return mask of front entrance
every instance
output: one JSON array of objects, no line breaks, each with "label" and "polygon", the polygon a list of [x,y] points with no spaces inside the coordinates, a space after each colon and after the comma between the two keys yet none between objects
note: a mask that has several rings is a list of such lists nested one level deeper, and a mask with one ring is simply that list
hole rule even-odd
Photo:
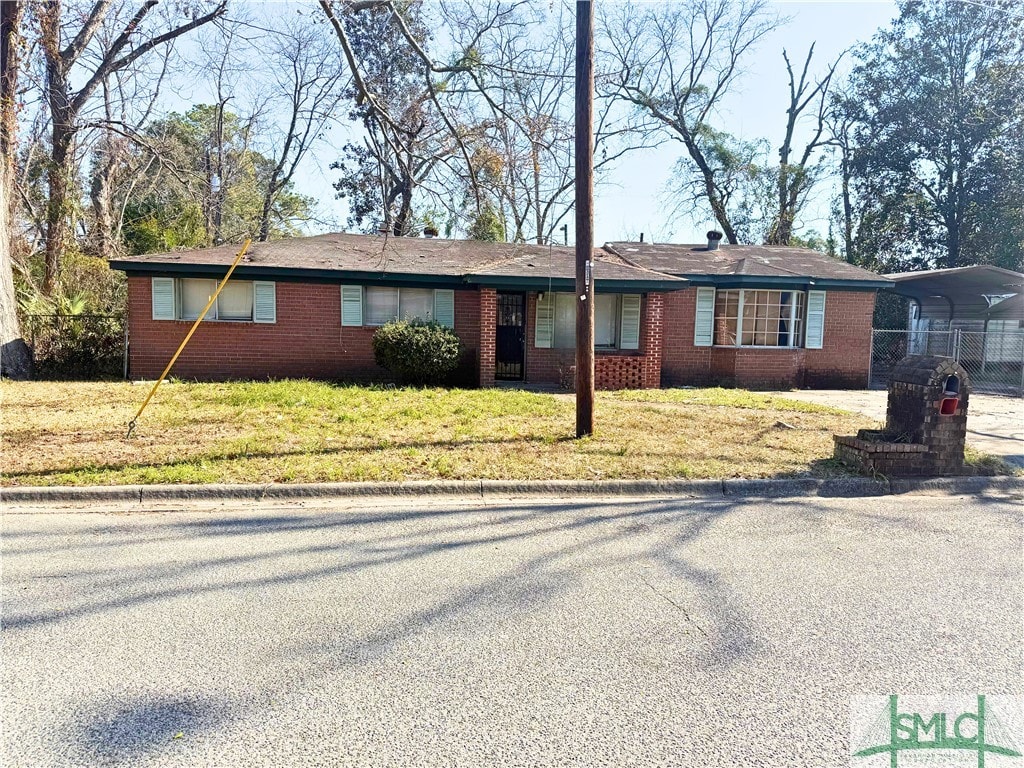
[{"label": "front entrance", "polygon": [[499,380],[510,380],[517,381],[524,380],[526,296],[521,293],[506,293],[498,292],[497,297],[495,367],[495,378]]}]

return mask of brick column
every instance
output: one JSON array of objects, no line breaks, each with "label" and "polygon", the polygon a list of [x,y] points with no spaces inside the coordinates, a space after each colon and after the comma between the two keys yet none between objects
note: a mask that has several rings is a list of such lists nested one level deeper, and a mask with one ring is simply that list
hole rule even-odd
[{"label": "brick column", "polygon": [[480,291],[479,356],[479,386],[484,387],[493,386],[495,381],[496,325],[497,298],[495,289],[483,287]]},{"label": "brick column", "polygon": [[663,316],[664,298],[661,293],[649,293],[644,298],[644,309],[642,325],[643,331],[644,375],[644,388],[659,388],[661,384],[661,370],[664,333],[663,324]]}]

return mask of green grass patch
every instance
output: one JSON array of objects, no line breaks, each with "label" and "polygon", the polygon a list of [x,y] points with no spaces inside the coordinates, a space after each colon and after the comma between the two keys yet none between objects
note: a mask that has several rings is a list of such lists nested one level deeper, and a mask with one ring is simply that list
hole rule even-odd
[{"label": "green grass patch", "polygon": [[628,390],[606,393],[609,398],[622,401],[696,405],[714,407],[785,411],[811,413],[848,414],[848,411],[823,405],[799,401],[781,395],[753,392],[748,390],[723,388],[691,388]]},{"label": "green grass patch", "polygon": [[1024,470],[1011,465],[999,456],[983,453],[966,446],[965,451],[965,464],[977,475],[993,476],[1000,475],[1024,475]]},{"label": "green grass patch", "polygon": [[388,481],[439,479],[566,479],[772,477],[830,474],[833,433],[850,434],[876,425],[866,417],[766,394],[720,389],[599,393],[596,405],[597,434],[585,440],[574,440],[575,406],[570,396],[510,390],[412,389],[340,385],[299,380],[258,383],[165,383],[143,415],[132,438],[125,439],[127,424],[148,392],[148,385],[113,383],[0,382],[3,411],[0,464],[5,485],[76,485],[146,483]]}]

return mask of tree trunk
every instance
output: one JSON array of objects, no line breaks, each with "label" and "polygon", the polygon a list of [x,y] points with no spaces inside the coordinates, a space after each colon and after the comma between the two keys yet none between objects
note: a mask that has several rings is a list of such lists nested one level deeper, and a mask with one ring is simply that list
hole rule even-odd
[{"label": "tree trunk", "polygon": [[531,138],[531,148],[532,158],[534,205],[535,211],[536,243],[539,245],[544,245],[544,239],[543,228],[544,224],[542,208],[540,198],[540,165],[538,147],[537,141]]},{"label": "tree trunk", "polygon": [[268,183],[263,202],[258,238],[259,243],[269,241],[270,231],[270,220],[273,208],[274,199],[277,193],[278,179],[279,171],[275,169]]},{"label": "tree trunk", "polygon": [[13,162],[16,126],[16,103],[15,99],[18,65],[18,46],[22,7],[21,2],[0,2],[0,159],[0,255],[0,375],[13,379],[28,379],[31,375],[31,354],[21,334],[13,279],[12,246],[14,200],[12,191],[14,175]]},{"label": "tree trunk", "polygon": [[[17,312],[17,304],[13,282],[12,245],[9,211],[12,206],[10,178],[12,178],[5,161],[0,181],[0,228],[0,376],[20,380],[31,378],[31,353],[21,333]],[[5,10],[14,3],[2,2],[0,7]]]},{"label": "tree trunk", "polygon": [[113,211],[112,196],[113,178],[118,162],[118,147],[115,141],[108,137],[101,150],[103,158],[98,160],[90,186],[90,196],[94,217],[93,242],[97,255],[106,261],[116,257],[118,252]]},{"label": "tree trunk", "polygon": [[53,125],[53,139],[52,156],[48,176],[47,226],[44,269],[43,293],[48,296],[52,295],[56,287],[67,234],[68,202],[68,181],[71,174],[71,166],[73,134],[70,124],[58,119],[55,113]]},{"label": "tree trunk", "polygon": [[273,195],[268,188],[264,198],[258,238],[258,242],[265,242],[269,240],[270,228],[270,217],[272,209],[273,199]]},{"label": "tree trunk", "polygon": [[714,182],[714,172],[692,135],[685,125],[679,124],[677,128],[691,157],[697,165],[703,177],[706,196],[716,220],[722,228],[728,244],[738,244],[738,238],[734,228],[731,224],[725,205]]}]

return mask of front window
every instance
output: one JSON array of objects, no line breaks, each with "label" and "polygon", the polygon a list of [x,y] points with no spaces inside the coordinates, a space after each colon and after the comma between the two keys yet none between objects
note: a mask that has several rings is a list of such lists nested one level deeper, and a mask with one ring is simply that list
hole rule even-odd
[{"label": "front window", "polygon": [[[180,318],[184,320],[196,320],[216,291],[217,281],[206,279],[181,279],[180,284]],[[216,306],[212,306],[207,316],[208,319],[217,319]]]},{"label": "front window", "polygon": [[377,287],[366,287],[365,292],[365,326],[380,326],[397,319],[409,320],[413,319],[430,320],[434,319],[434,289]]},{"label": "front window", "polygon": [[792,291],[753,290],[717,290],[715,300],[714,344],[726,346],[792,347],[802,347],[806,310],[805,293]]},{"label": "front window", "polygon": [[[220,320],[251,321],[253,317],[254,289],[252,281],[239,281],[231,280],[223,288],[207,314],[206,320]],[[196,320],[217,289],[218,280],[185,278],[179,281],[179,303],[180,311],[179,318],[183,320]]]},{"label": "front window", "polygon": [[[615,349],[618,345],[618,333],[620,325],[620,296],[616,294],[595,294],[595,310],[594,345],[596,349]],[[576,312],[576,298],[574,294],[558,293],[554,295],[554,348],[575,348]]]}]

